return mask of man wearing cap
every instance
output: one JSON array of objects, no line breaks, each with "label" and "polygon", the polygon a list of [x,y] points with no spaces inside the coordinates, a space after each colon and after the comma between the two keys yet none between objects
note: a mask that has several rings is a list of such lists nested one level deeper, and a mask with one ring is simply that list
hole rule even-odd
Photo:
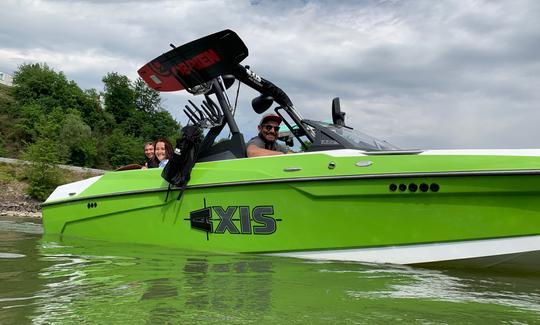
[{"label": "man wearing cap", "polygon": [[274,113],[270,113],[263,116],[258,126],[258,135],[247,142],[247,157],[253,157],[286,154],[289,150],[287,146],[277,143],[276,141],[278,137],[279,125],[282,121],[281,117]]}]

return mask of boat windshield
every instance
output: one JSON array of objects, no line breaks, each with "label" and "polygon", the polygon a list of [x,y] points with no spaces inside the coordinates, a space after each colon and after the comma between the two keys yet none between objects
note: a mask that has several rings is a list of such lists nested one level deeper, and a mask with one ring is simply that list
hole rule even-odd
[{"label": "boat windshield", "polygon": [[351,143],[354,147],[360,150],[371,151],[383,151],[402,150],[396,146],[391,144],[384,140],[377,139],[371,136],[356,130],[341,126],[324,122],[317,121],[316,123],[321,127],[335,134]]}]

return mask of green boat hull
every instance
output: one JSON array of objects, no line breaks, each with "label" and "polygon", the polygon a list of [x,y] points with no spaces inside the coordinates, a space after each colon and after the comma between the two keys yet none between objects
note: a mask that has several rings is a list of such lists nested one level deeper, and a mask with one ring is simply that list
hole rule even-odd
[{"label": "green boat hull", "polygon": [[[107,173],[81,193],[69,198],[49,201],[43,206],[43,224],[47,234],[82,237],[108,241],[147,244],[215,252],[254,253],[271,253],[344,250],[525,237],[540,235],[540,169],[540,157],[486,156],[389,155],[342,157],[320,153],[251,159],[243,159],[196,164],[190,185],[180,196],[180,189],[168,190],[168,186],[160,177],[160,170],[141,170]],[[208,229],[196,225],[202,214]]]}]

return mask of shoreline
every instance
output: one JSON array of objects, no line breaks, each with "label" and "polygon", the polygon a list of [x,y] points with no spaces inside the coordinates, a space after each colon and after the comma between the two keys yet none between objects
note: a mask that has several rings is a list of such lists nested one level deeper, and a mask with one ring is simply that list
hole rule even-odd
[{"label": "shoreline", "polygon": [[0,200],[0,216],[8,216],[23,217],[41,219],[42,215],[41,210],[41,202],[30,197],[26,192],[27,184],[19,181],[13,181],[3,185],[5,186]]},{"label": "shoreline", "polygon": [[[42,215],[41,206],[42,202],[31,197],[26,193],[28,186],[26,182],[19,180],[15,177],[0,179],[0,186],[2,190],[0,197],[0,216],[11,216],[25,218],[41,219]],[[63,165],[56,165],[65,170],[72,175],[76,175],[75,178],[71,177],[66,180],[68,182],[78,180],[105,173],[105,170],[94,169],[82,167]],[[21,160],[0,157],[0,164],[19,166],[29,162]]]},{"label": "shoreline", "polygon": [[0,213],[0,217],[9,217],[24,218],[28,218],[37,220],[41,220],[42,219],[42,215],[41,211],[36,212],[26,211],[3,211],[1,212]]}]

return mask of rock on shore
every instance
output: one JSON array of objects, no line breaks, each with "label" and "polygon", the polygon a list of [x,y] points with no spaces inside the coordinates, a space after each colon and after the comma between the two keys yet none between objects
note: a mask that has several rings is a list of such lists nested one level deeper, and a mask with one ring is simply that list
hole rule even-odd
[{"label": "rock on shore", "polygon": [[13,216],[28,217],[41,218],[41,202],[37,201],[26,194],[26,189],[28,185],[22,182],[15,181],[17,182],[1,183],[0,184],[2,188],[0,198],[0,216],[8,215]]}]

